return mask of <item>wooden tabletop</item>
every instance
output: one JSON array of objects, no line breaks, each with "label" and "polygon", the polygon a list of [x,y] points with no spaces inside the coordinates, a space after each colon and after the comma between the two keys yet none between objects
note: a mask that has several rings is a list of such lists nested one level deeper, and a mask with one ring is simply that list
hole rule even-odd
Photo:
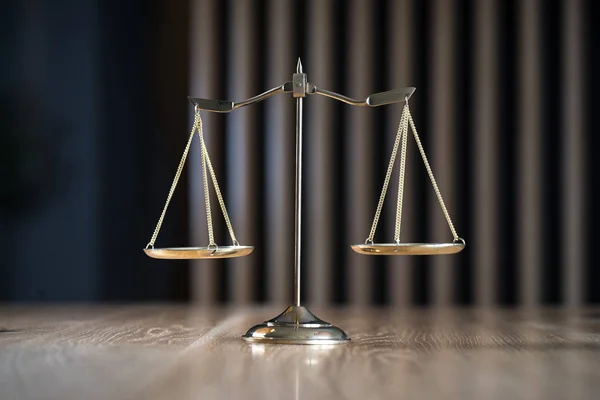
[{"label": "wooden tabletop", "polygon": [[0,399],[378,399],[600,399],[600,311],[593,309],[572,311],[556,310],[527,311],[491,310],[314,309],[315,314],[343,328],[353,338],[349,344],[327,347],[247,344],[239,338],[251,325],[274,316],[285,307],[225,309],[159,305],[155,306],[117,306],[105,307],[71,306],[50,307],[0,306]]}]

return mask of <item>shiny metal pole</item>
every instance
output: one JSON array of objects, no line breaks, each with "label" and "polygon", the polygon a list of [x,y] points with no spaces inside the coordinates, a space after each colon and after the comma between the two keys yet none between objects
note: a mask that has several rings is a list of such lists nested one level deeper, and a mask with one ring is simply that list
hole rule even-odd
[{"label": "shiny metal pole", "polygon": [[303,99],[309,91],[309,85],[307,79],[307,75],[303,73],[301,61],[299,58],[291,85],[291,91],[296,101],[296,165],[295,188],[295,230],[294,275],[294,305],[290,306],[278,316],[261,324],[253,326],[243,337],[246,341],[253,343],[311,344],[335,344],[346,343],[349,339],[343,330],[318,318],[305,307],[301,306],[301,233],[302,211],[301,203],[302,199],[302,135]]},{"label": "shiny metal pole", "polygon": [[[303,97],[297,97],[296,102],[296,165],[295,188],[295,238],[294,261],[295,270],[294,271],[294,304],[297,308],[301,306],[301,242],[302,196],[302,127]],[[296,74],[302,74],[302,65],[300,59],[298,59],[297,69]],[[294,89],[296,88],[298,83],[303,84],[300,82],[296,82]]]}]

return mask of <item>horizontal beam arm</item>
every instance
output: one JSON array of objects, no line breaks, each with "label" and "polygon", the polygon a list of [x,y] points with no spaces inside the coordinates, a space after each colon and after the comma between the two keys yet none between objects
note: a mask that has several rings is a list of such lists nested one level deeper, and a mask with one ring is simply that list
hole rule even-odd
[{"label": "horizontal beam arm", "polygon": [[367,106],[374,107],[396,103],[403,102],[412,96],[416,88],[412,87],[407,87],[399,89],[383,92],[373,94],[363,100],[356,100],[334,92],[319,88],[309,83],[307,94],[316,94],[331,98],[353,106]]},{"label": "horizontal beam arm", "polygon": [[232,111],[235,109],[259,102],[264,100],[267,98],[279,93],[288,92],[292,92],[292,82],[287,82],[282,85],[271,89],[254,97],[238,102],[206,99],[189,97],[189,99],[198,109],[203,110],[222,113],[227,113]]},{"label": "horizontal beam arm", "polygon": [[[411,97],[416,88],[409,87],[383,92],[373,94],[363,100],[358,100],[327,90],[318,88],[314,85],[308,82],[306,93],[311,95],[316,94],[340,101],[353,106],[364,106],[375,107],[390,104],[403,102]],[[197,109],[222,113],[227,113],[239,108],[265,100],[267,98],[279,93],[293,92],[293,82],[287,82],[282,85],[271,89],[254,97],[238,102],[188,97],[191,102]]]}]

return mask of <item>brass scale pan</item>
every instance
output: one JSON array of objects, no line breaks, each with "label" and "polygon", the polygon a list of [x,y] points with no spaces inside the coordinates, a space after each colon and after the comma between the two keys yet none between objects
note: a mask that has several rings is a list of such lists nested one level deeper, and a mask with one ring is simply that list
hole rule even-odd
[{"label": "brass scale pan", "polygon": [[189,247],[154,248],[144,249],[144,252],[150,257],[160,259],[192,259],[229,258],[246,256],[253,252],[255,246],[246,246],[239,245],[235,246],[227,246]]},{"label": "brass scale pan", "polygon": [[[457,242],[455,243],[378,243],[359,244],[351,245],[352,250],[359,254],[368,255],[384,255],[388,256],[411,255],[446,255],[455,254],[463,250],[465,246],[464,242]],[[144,249],[144,252],[150,257],[158,259],[191,259],[230,258],[246,256],[252,253],[255,248],[252,246],[240,246],[200,247],[182,247],[160,248],[152,248]]]},{"label": "brass scale pan", "polygon": [[452,243],[368,243],[351,245],[352,250],[360,254],[367,255],[384,255],[388,256],[399,255],[444,255],[455,254],[463,250],[465,246],[464,240],[460,240]]}]

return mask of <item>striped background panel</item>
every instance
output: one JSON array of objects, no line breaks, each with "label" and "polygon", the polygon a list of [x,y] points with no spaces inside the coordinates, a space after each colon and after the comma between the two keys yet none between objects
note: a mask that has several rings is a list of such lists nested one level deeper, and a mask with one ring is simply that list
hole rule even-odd
[{"label": "striped background panel", "polygon": [[[591,259],[598,212],[592,209],[599,183],[591,168],[598,139],[591,136],[599,122],[592,112],[590,87],[599,84],[590,67],[598,64],[593,19],[594,1],[392,0],[386,1],[196,0],[191,4],[190,94],[200,97],[242,100],[291,79],[299,55],[311,83],[361,99],[371,93],[406,86],[418,87],[409,104],[439,185],[460,235],[468,241],[467,249],[456,257],[370,258],[353,254],[348,245],[363,242],[368,233],[400,116],[401,104],[375,109],[355,108],[320,97],[309,97],[305,102],[303,214],[303,299],[310,304],[390,304],[399,306],[472,304],[476,306],[562,304],[573,306],[598,300],[599,274]],[[193,300],[202,303],[291,302],[293,269],[294,151],[294,101],[282,95],[226,115],[204,115],[207,141],[239,241],[257,246],[254,254],[244,259],[193,263]],[[408,148],[403,241],[447,241],[452,240],[412,138]],[[192,241],[206,241],[199,152],[192,151],[191,197]],[[391,242],[393,231],[398,171],[394,173],[376,239]],[[215,217],[219,241],[229,241],[221,219]]]}]

